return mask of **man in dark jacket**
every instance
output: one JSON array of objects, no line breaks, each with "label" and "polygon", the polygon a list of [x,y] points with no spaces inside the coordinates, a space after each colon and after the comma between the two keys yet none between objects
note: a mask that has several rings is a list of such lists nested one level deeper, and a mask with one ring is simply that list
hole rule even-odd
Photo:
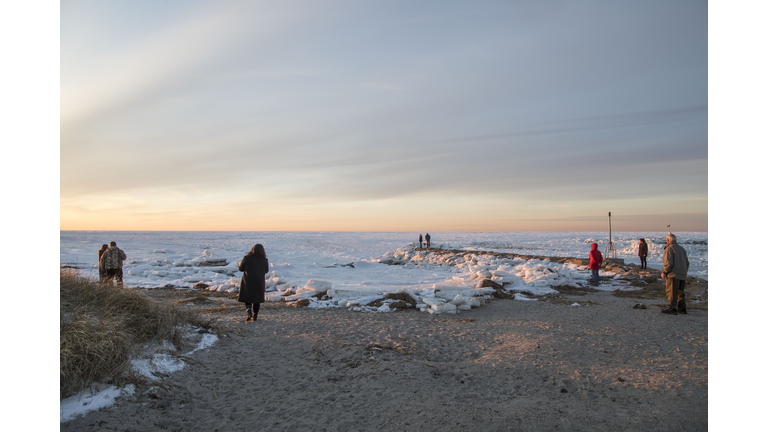
[{"label": "man in dark jacket", "polygon": [[427,232],[425,236],[424,238],[426,242],[426,247],[429,248],[431,244],[431,236]]},{"label": "man in dark jacket", "polygon": [[667,245],[664,252],[663,261],[663,266],[661,277],[666,280],[666,295],[669,302],[669,308],[661,311],[662,313],[675,315],[679,313],[687,314],[684,290],[689,266],[689,262],[686,251],[677,242],[676,235],[669,233],[666,239]]},{"label": "man in dark jacket", "polygon": [[122,269],[124,260],[127,259],[126,254],[116,246],[116,241],[110,241],[110,247],[101,255],[100,266],[106,270],[106,274],[105,283],[112,285],[113,278],[117,278],[117,285],[123,285],[123,273]]}]

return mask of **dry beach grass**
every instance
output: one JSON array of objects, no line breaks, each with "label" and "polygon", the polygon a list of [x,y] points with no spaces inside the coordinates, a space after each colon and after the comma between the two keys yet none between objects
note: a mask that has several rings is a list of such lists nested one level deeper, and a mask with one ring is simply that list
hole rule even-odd
[{"label": "dry beach grass", "polygon": [[430,315],[412,309],[384,314],[288,307],[283,303],[265,303],[256,322],[245,324],[243,308],[233,295],[177,289],[139,290],[159,303],[182,307],[214,320],[222,338],[214,347],[195,353],[196,362],[168,377],[165,388],[141,387],[132,398],[121,400],[115,406],[62,424],[61,430],[315,430],[319,431],[600,430],[706,430],[708,413],[708,316],[705,289],[689,307],[689,315],[665,316],[656,308],[632,309],[640,301],[665,302],[653,280],[638,291],[615,293],[580,287],[563,288],[558,296],[540,297],[540,301],[491,300],[486,306],[457,314]]},{"label": "dry beach grass", "polygon": [[123,385],[128,382],[139,382],[140,378],[131,374],[128,366],[129,358],[135,346],[151,340],[170,342],[179,348],[184,348],[184,341],[181,336],[181,328],[188,324],[210,328],[210,320],[201,317],[197,311],[154,301],[139,292],[109,285],[102,285],[73,271],[62,271],[60,277],[60,397],[65,398],[86,388],[93,382],[108,382]]}]

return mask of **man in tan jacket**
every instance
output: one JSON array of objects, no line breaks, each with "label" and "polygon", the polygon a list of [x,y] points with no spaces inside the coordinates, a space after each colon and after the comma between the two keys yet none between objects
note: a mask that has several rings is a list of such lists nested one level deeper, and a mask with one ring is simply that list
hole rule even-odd
[{"label": "man in tan jacket", "polygon": [[685,294],[684,292],[689,264],[687,253],[677,242],[676,235],[669,233],[666,239],[667,245],[664,252],[663,261],[663,268],[661,273],[661,277],[666,280],[666,295],[669,302],[669,308],[661,311],[662,313],[675,315],[679,313],[686,314]]}]

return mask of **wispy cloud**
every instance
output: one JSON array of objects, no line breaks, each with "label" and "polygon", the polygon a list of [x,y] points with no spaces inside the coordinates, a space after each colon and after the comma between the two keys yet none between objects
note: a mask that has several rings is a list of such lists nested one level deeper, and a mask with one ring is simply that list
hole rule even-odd
[{"label": "wispy cloud", "polygon": [[291,23],[303,18],[305,14],[296,14],[286,8],[280,8],[276,2],[252,3],[240,1],[212,5],[206,4],[185,12],[162,27],[149,34],[138,35],[133,44],[120,50],[100,52],[86,63],[69,66],[65,57],[61,97],[63,123],[85,119],[90,119],[107,111],[142,99],[154,97],[182,84],[201,80],[207,71],[217,71],[216,61],[231,54],[232,46],[249,46],[271,40]]},{"label": "wispy cloud", "polygon": [[[163,195],[182,211],[202,213],[207,203],[237,210],[237,201],[271,202],[273,214],[309,214],[322,204],[356,212],[364,219],[376,204],[396,208],[427,200],[451,215],[465,214],[452,203],[483,206],[506,203],[495,211],[546,216],[547,212],[573,212],[574,217],[590,210],[579,202],[600,203],[632,196],[633,214],[671,191],[691,202],[707,198],[707,155],[706,8],[694,3],[596,6],[578,2],[541,6],[507,3],[489,5],[487,9],[437,2],[415,5],[385,2],[267,2],[177,3],[149,25],[134,17],[123,18],[107,4],[97,9],[78,3],[66,4],[86,18],[75,29],[63,15],[61,105],[61,212],[106,212],[100,201],[116,212],[136,207],[145,215],[163,214]],[[121,23],[120,43],[84,45],[84,41],[117,38],[109,23]],[[161,6],[139,4],[150,14]]]}]

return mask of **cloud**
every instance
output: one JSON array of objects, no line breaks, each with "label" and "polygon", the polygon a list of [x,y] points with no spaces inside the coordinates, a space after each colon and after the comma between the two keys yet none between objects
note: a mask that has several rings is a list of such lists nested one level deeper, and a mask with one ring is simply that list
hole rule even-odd
[{"label": "cloud", "polygon": [[[113,196],[148,196],[153,188],[172,197],[179,206],[200,209],[193,197],[204,197],[211,202],[229,195],[301,209],[322,202],[342,205],[438,197],[447,202],[487,195],[504,202],[570,203],[575,198],[590,202],[622,199],[628,194],[646,201],[672,194],[707,198],[707,158],[706,49],[706,37],[685,58],[676,55],[701,32],[700,16],[686,24],[683,7],[659,16],[658,5],[639,8],[613,5],[595,19],[593,6],[573,3],[519,9],[514,3],[479,9],[453,5],[437,9],[423,5],[407,14],[391,4],[344,2],[329,4],[270,2],[205,3],[167,16],[162,24],[141,27],[111,49],[81,49],[77,56],[69,46],[77,41],[62,36],[61,205]],[[163,200],[155,196],[140,203],[150,212]],[[83,30],[91,38],[111,34],[107,26],[99,31]]]},{"label": "cloud", "polygon": [[207,4],[180,13],[179,17],[149,34],[137,35],[132,44],[116,51],[107,50],[91,56],[86,63],[79,57],[81,64],[68,64],[69,58],[63,57],[61,101],[62,123],[91,120],[112,110],[167,94],[169,90],[190,82],[200,81],[207,71],[216,70],[216,63],[233,54],[237,46],[243,48],[268,41],[292,23],[311,13],[311,8],[299,14],[287,7],[280,7],[278,2],[254,2],[236,1],[213,5]]}]

